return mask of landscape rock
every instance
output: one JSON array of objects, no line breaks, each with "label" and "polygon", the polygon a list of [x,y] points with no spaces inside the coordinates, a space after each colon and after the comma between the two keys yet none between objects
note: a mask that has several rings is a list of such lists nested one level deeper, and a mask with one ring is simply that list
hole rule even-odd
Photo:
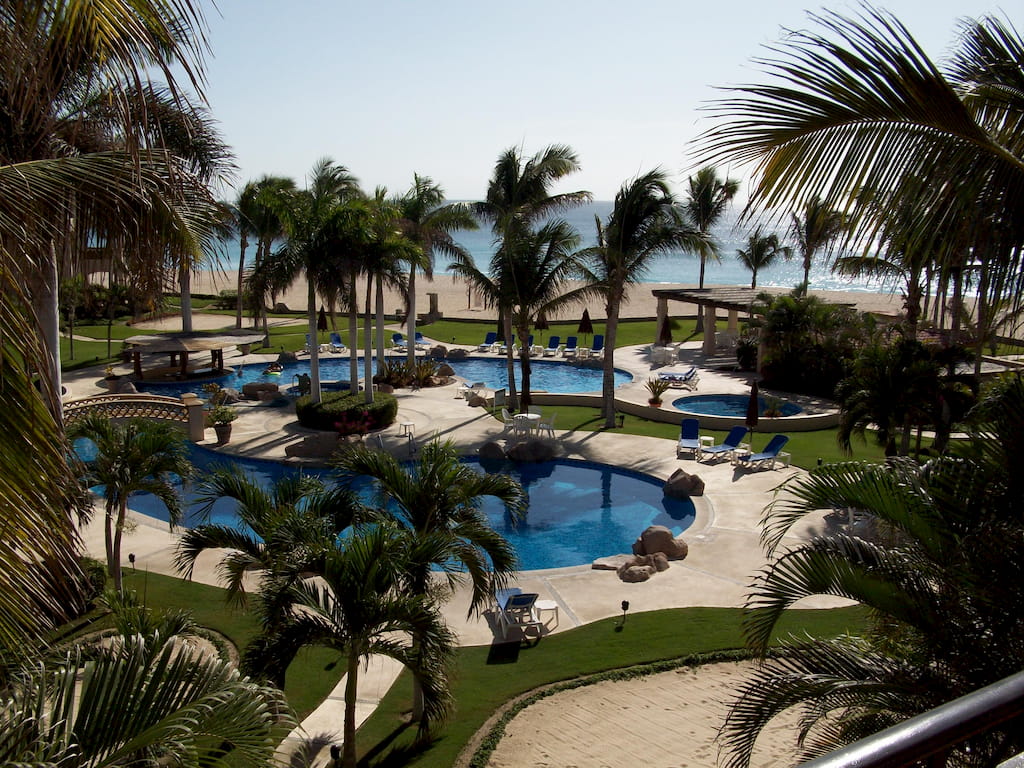
[{"label": "landscape rock", "polygon": [[289,363],[293,363],[298,361],[298,357],[297,353],[289,351],[281,351],[278,356],[277,362],[282,364]]},{"label": "landscape rock", "polygon": [[115,394],[136,394],[137,390],[133,382],[127,379],[119,379],[111,389],[111,392]]},{"label": "landscape rock", "polygon": [[465,360],[468,356],[468,352],[463,349],[453,349],[448,351],[446,359],[451,360]]},{"label": "landscape rock", "polygon": [[436,359],[445,359],[448,355],[448,348],[442,345],[438,345],[431,348],[428,353],[429,356]]},{"label": "landscape rock", "polygon": [[623,582],[634,583],[645,582],[654,574],[655,570],[652,566],[629,566],[620,569],[618,573],[619,577]]},{"label": "landscape rock", "polygon": [[376,385],[377,391],[384,393],[391,394],[394,392],[394,388],[391,384],[385,383],[381,383]]},{"label": "landscape rock", "polygon": [[485,407],[487,404],[487,399],[480,395],[475,393],[467,395],[466,400],[469,407]]},{"label": "landscape rock", "polygon": [[633,561],[635,556],[624,554],[620,554],[599,558],[592,562],[592,570],[602,570],[617,571],[624,565]]},{"label": "landscape rock", "polygon": [[541,440],[534,438],[530,438],[514,445],[507,452],[507,458],[517,461],[536,463],[550,461],[555,458],[556,454],[553,446]]},{"label": "landscape rock", "polygon": [[279,386],[275,383],[251,382],[243,385],[242,392],[243,396],[247,399],[254,400],[261,400],[260,392],[271,392],[276,396],[279,392]]},{"label": "landscape rock", "polygon": [[677,560],[684,559],[688,553],[688,546],[683,539],[674,537],[670,529],[664,526],[649,526],[634,543],[632,549],[633,553],[637,555],[652,555],[659,552],[664,554],[668,560]]},{"label": "landscape rock", "polygon": [[243,398],[241,393],[236,388],[224,388],[220,390],[222,403],[227,404],[234,404],[242,401]]},{"label": "landscape rock", "polygon": [[663,489],[664,495],[670,498],[683,499],[693,496],[701,496],[704,492],[705,485],[702,479],[697,475],[688,473],[681,469],[677,469],[665,483]]},{"label": "landscape rock", "polygon": [[490,441],[481,446],[478,453],[481,460],[503,461],[505,458],[505,452],[501,445],[494,441]]},{"label": "landscape rock", "polygon": [[438,376],[447,377],[454,376],[455,372],[451,365],[447,363],[443,363],[438,367],[437,374]]}]

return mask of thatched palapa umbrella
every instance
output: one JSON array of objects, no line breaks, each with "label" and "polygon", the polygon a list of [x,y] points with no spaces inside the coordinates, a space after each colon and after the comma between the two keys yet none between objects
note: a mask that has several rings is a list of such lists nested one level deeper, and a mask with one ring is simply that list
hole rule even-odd
[{"label": "thatched palapa umbrella", "polygon": [[589,310],[585,308],[577,329],[577,333],[586,336],[594,333],[593,325],[589,314]]}]

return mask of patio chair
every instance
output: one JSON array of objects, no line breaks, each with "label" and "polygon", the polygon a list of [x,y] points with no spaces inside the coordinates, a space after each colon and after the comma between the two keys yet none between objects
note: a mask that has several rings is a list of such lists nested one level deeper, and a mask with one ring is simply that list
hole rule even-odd
[{"label": "patio chair", "polygon": [[554,425],[556,414],[552,414],[549,416],[541,418],[537,426],[537,433],[547,432],[550,437],[554,439]]},{"label": "patio chair", "polygon": [[595,334],[593,338],[593,342],[588,351],[589,356],[603,356],[604,342],[604,335],[600,334]]},{"label": "patio chair", "polygon": [[326,351],[326,346],[313,341],[312,337],[308,332],[305,336],[304,352],[311,354],[314,346],[316,347],[318,351],[322,352]]},{"label": "patio chair", "polygon": [[408,344],[402,333],[392,333],[392,344],[394,348],[403,349],[407,349]]},{"label": "patio chair", "polygon": [[336,332],[332,332],[330,335],[330,351],[336,353],[341,353],[347,351],[347,347],[343,342],[340,334]]},{"label": "patio chair", "polygon": [[658,372],[658,378],[669,382],[670,386],[674,388],[687,389],[692,391],[697,389],[699,384],[699,370],[696,366],[692,366],[686,373],[664,372]]},{"label": "patio chair", "polygon": [[722,444],[702,447],[702,454],[715,458],[723,456],[731,459],[736,451],[740,446],[743,439],[748,431],[746,426],[735,426],[730,431],[724,440]]},{"label": "patio chair", "polygon": [[677,444],[677,459],[681,455],[683,451],[691,451],[695,459],[700,459],[702,450],[699,435],[699,423],[698,419],[690,418],[682,420],[681,427],[680,438]]},{"label": "patio chair", "polygon": [[515,420],[506,408],[502,407],[501,411],[504,428],[503,431],[508,432],[513,431],[515,427]]},{"label": "patio chair", "polygon": [[549,338],[547,346],[543,349],[543,354],[545,357],[550,356],[554,356],[558,353],[560,345],[560,336],[554,335]]},{"label": "patio chair", "polygon": [[539,596],[537,593],[521,593],[512,594],[505,598],[504,603],[498,603],[496,611],[498,624],[501,629],[503,639],[507,638],[509,629],[515,628],[520,630],[525,638],[532,631],[539,635],[543,624],[536,610],[536,603]]},{"label": "patio chair", "polygon": [[569,336],[567,338],[565,346],[562,351],[563,358],[576,358],[578,349],[578,340],[576,336]]},{"label": "patio chair", "polygon": [[421,332],[417,331],[414,338],[414,344],[417,349],[422,349],[427,350],[430,348],[430,344],[425,338]]},{"label": "patio chair", "polygon": [[771,439],[762,452],[747,454],[738,453],[734,455],[737,466],[754,467],[763,467],[767,465],[768,469],[773,469],[781,451],[790,438],[786,435],[776,434]]},{"label": "patio chair", "polygon": [[497,338],[497,333],[493,331],[487,333],[483,342],[478,345],[477,351],[484,352],[490,351],[495,343]]}]

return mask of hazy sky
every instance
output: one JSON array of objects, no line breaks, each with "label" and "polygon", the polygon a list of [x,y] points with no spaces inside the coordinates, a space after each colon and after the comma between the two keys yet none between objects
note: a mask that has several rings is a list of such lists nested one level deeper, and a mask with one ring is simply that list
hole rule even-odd
[{"label": "hazy sky", "polygon": [[[481,198],[498,154],[516,144],[531,154],[554,142],[570,145],[583,165],[559,190],[588,189],[599,199],[611,199],[623,181],[659,165],[668,170],[680,187],[695,160],[688,155],[692,139],[711,124],[699,109],[716,97],[716,87],[765,79],[750,62],[788,29],[809,28],[807,10],[822,9],[803,0],[703,0],[532,1],[388,0],[218,0],[219,11],[208,10],[212,55],[208,60],[208,99],[225,138],[236,152],[240,183],[263,174],[287,175],[302,184],[316,160],[327,155],[350,169],[368,192],[380,184],[397,193],[410,187],[414,171],[439,181],[451,199]],[[979,0],[889,0],[881,6],[894,13],[933,57],[941,57],[954,40],[958,19],[1000,12],[997,4]],[[849,2],[824,6],[851,15],[860,7]]]}]

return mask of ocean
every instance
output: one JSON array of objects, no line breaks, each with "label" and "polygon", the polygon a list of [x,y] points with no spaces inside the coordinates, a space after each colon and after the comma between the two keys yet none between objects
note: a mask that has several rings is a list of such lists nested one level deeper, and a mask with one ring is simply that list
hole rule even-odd
[{"label": "ocean", "polygon": [[[721,261],[707,261],[705,273],[705,285],[750,286],[751,274],[738,262],[736,251],[745,247],[752,227],[737,225],[739,209],[731,209],[713,232],[719,244]],[[699,281],[699,257],[679,251],[656,259],[641,283],[680,283],[696,285]],[[561,216],[580,233],[582,247],[594,245],[596,240],[595,215],[605,222],[613,207],[612,201],[598,201],[563,212]],[[847,279],[833,275],[824,260],[819,258],[811,265],[810,288],[823,290],[883,292],[887,289],[877,281]],[[794,288],[802,279],[802,265],[798,256],[788,261],[780,261],[768,269],[758,270],[758,287]],[[494,252],[490,227],[482,226],[476,231],[464,230],[454,233],[454,239],[470,253],[479,267],[485,268]],[[238,245],[237,241],[227,244],[222,268],[237,268]],[[436,256],[435,273],[444,274],[448,268],[447,258]],[[785,236],[785,225],[776,230],[780,236]]]}]

